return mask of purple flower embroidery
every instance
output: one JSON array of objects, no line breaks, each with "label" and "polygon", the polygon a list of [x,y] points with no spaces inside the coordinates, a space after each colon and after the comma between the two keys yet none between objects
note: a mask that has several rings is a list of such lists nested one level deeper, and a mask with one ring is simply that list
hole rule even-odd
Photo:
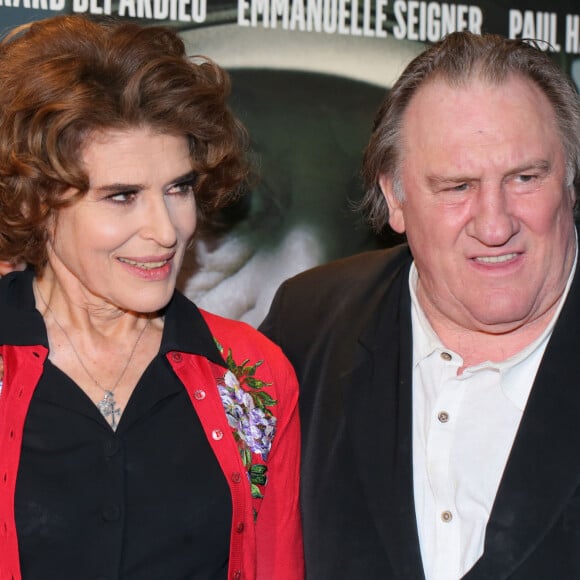
[{"label": "purple flower embroidery", "polygon": [[[227,418],[235,439],[238,444],[242,461],[248,473],[253,498],[263,498],[261,487],[267,484],[266,472],[268,467],[262,463],[267,460],[276,430],[276,419],[270,408],[277,403],[263,388],[271,385],[255,377],[256,370],[263,362],[262,360],[250,366],[248,360],[243,361],[241,365],[237,365],[233,359],[231,349],[227,352],[226,363],[229,369],[219,381],[217,386]],[[216,341],[218,347],[223,355],[223,347]]]}]

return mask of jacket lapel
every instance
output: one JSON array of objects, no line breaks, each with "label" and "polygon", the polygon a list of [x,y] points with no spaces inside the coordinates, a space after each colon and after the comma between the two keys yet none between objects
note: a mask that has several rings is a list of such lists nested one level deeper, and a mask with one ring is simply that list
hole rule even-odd
[{"label": "jacket lapel", "polygon": [[558,517],[577,488],[580,477],[580,430],[578,426],[580,415],[580,334],[577,327],[580,320],[580,291],[577,273],[568,297],[552,335],[536,378],[499,488],[486,531],[484,554],[466,577],[470,580],[494,578],[498,580],[508,577],[522,562]]},{"label": "jacket lapel", "polygon": [[412,475],[412,417],[410,300],[406,275],[402,274],[389,286],[388,295],[382,296],[381,302],[368,310],[373,313],[373,322],[369,323],[360,335],[352,373],[346,377],[346,395],[347,423],[351,432],[356,463],[364,493],[374,517],[374,523],[383,541],[397,578],[417,580],[424,578],[420,554],[414,506]]}]

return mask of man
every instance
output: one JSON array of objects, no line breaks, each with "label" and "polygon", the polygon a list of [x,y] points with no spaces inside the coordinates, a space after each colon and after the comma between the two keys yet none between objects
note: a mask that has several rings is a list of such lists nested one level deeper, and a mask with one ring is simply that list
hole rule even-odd
[{"label": "man", "polygon": [[281,345],[295,366],[300,380],[304,447],[302,493],[308,578],[316,580],[457,579],[580,579],[580,286],[573,208],[580,185],[580,107],[577,93],[557,66],[541,51],[526,42],[456,32],[417,57],[407,68],[380,109],[362,170],[370,190],[364,202],[372,223],[406,233],[409,246],[358,255],[299,275],[282,286],[261,329]]}]

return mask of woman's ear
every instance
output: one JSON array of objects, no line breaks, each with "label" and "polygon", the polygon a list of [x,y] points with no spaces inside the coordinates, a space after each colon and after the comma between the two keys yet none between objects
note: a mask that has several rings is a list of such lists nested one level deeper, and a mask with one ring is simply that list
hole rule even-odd
[{"label": "woman's ear", "polygon": [[405,222],[403,209],[402,192],[395,190],[393,177],[389,175],[384,174],[379,177],[379,185],[388,205],[389,213],[389,224],[394,231],[400,234],[405,233]]}]

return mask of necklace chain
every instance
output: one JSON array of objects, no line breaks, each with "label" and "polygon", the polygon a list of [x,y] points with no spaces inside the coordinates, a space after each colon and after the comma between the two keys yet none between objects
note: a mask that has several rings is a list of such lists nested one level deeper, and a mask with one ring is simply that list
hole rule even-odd
[{"label": "necklace chain", "polygon": [[46,301],[40,289],[38,283],[35,284],[40,298],[47,310],[52,316],[57,326],[61,331],[67,340],[79,363],[87,375],[104,394],[104,395],[97,405],[98,409],[114,430],[116,430],[121,412],[120,406],[118,407],[114,397],[114,392],[120,383],[126,372],[135,354],[137,348],[145,332],[151,323],[150,317],[140,332],[133,346],[129,356],[121,372],[113,386],[109,389],[105,388],[101,384],[89,370],[83,361],[72,340],[67,332],[56,317],[54,312]]}]

